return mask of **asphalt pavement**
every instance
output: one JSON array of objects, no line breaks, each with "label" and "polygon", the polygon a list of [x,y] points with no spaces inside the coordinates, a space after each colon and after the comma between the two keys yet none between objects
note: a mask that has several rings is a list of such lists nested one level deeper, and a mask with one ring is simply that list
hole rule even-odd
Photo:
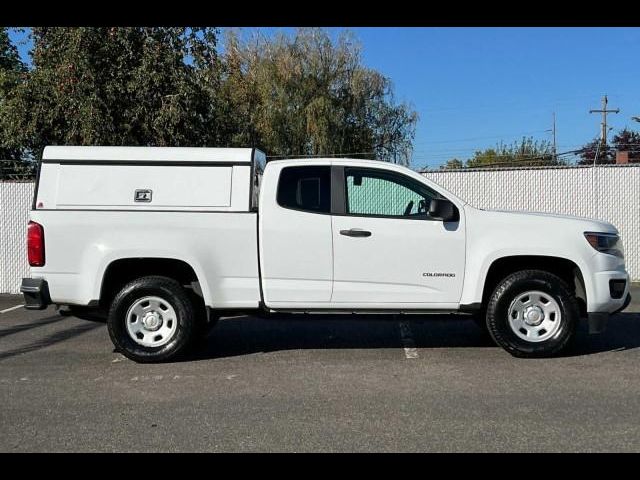
[{"label": "asphalt pavement", "polygon": [[92,451],[145,452],[184,451],[266,451],[289,452],[324,451],[505,451],[509,452],[604,451],[640,451],[640,286],[631,291],[635,299],[627,310],[611,318],[606,333],[589,336],[584,323],[572,348],[563,357],[539,360],[516,359],[491,343],[471,320],[461,315],[420,316],[412,320],[390,316],[298,316],[266,319],[241,316],[222,319],[200,350],[184,361],[166,364],[144,365],[135,363],[114,352],[104,323],[58,315],[54,308],[35,312],[15,307],[22,302],[19,296],[0,296],[0,452],[43,451]]}]

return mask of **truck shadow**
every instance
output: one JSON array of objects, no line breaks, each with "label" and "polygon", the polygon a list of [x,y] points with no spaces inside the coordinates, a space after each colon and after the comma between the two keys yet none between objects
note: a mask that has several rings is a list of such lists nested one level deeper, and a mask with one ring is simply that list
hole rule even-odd
[{"label": "truck shadow", "polygon": [[54,323],[61,322],[64,318],[64,317],[57,315],[56,315],[42,319],[40,319],[36,322],[33,322],[15,325],[5,328],[0,329],[0,338],[6,337],[11,335],[30,330]]},{"label": "truck shadow", "polygon": [[565,357],[586,355],[607,352],[628,350],[640,347],[640,313],[634,312],[623,312],[611,316],[608,322],[607,328],[604,333],[589,335],[586,322],[581,323],[578,334],[574,342],[564,353]]},{"label": "truck shadow", "polygon": [[[410,329],[412,342],[416,348],[498,348],[493,342],[467,315],[432,315],[420,317],[399,318],[389,315],[369,315],[356,318],[351,315],[318,317],[310,315],[292,315],[265,319],[245,316],[222,319],[198,350],[191,355],[187,360],[201,360],[279,351],[307,349],[356,349],[401,348],[405,347],[400,330],[400,321],[406,321]],[[640,313],[622,313],[611,317],[608,329],[600,335],[588,335],[586,322],[582,322],[574,344],[562,356],[578,356],[610,351],[626,350],[640,347]]]},{"label": "truck shadow", "polygon": [[[68,328],[60,329],[45,335],[25,345],[12,349],[0,352],[0,361],[16,356],[40,350],[71,339],[101,326],[99,323],[79,323]],[[41,320],[37,323],[32,324],[33,328],[47,325],[58,322],[66,319],[57,315],[55,316],[46,318]],[[26,330],[26,325],[21,325],[16,327],[9,333],[15,333]],[[20,330],[15,330],[15,328],[23,328]]]}]

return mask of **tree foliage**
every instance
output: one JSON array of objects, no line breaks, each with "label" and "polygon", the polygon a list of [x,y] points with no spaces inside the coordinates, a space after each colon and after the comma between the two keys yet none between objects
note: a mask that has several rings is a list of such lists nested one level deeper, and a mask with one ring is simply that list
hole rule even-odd
[{"label": "tree foliage", "polygon": [[617,151],[627,151],[629,154],[629,162],[635,163],[640,161],[640,133],[626,128],[624,128],[613,137],[612,142]]},{"label": "tree foliage", "polygon": [[10,126],[9,120],[5,113],[8,100],[15,90],[18,85],[23,81],[26,73],[26,68],[20,58],[16,47],[10,41],[7,28],[0,26],[0,162],[0,179],[6,174],[18,172],[21,170],[21,163],[19,160],[21,156],[21,149],[14,143],[9,141],[10,137],[8,133]]},{"label": "tree foliage", "polygon": [[12,91],[21,80],[26,68],[19,56],[17,48],[10,40],[8,33],[8,28],[0,26],[0,99],[4,99],[7,94]]},{"label": "tree foliage", "polygon": [[578,163],[582,165],[586,165],[593,164],[595,159],[597,164],[612,164],[615,160],[615,150],[609,145],[603,146],[600,138],[596,138],[584,145],[579,152],[580,159]]},{"label": "tree foliage", "polygon": [[597,154],[596,164],[611,164],[615,163],[616,151],[627,151],[629,154],[629,162],[633,163],[640,162],[640,133],[626,128],[625,128],[613,136],[612,143],[603,146],[599,138],[595,139],[583,146],[579,153],[580,157],[579,163],[584,165],[593,164]]},{"label": "tree foliage", "polygon": [[284,156],[348,154],[360,154],[405,164],[409,162],[417,115],[407,105],[395,103],[390,80],[379,73],[361,65],[360,49],[350,34],[344,32],[334,43],[325,31],[318,29],[298,29],[294,36],[279,35],[270,40],[257,36],[243,42],[237,32],[228,32],[223,60],[226,69],[223,87],[228,111],[233,113],[235,124],[230,128],[232,145],[259,145],[272,155]]},{"label": "tree foliage", "polygon": [[441,165],[440,169],[459,169],[464,168],[464,162],[458,158],[454,158],[449,160],[443,165]]},{"label": "tree foliage", "polygon": [[[476,151],[472,157],[466,160],[464,166],[470,168],[474,168],[514,166],[545,166],[560,165],[564,163],[554,156],[553,146],[550,141],[542,140],[535,140],[531,137],[523,137],[520,141],[516,141],[510,144],[506,144],[502,142],[498,143],[495,148],[490,148]],[[463,162],[458,159],[451,159],[443,167],[447,169],[452,168],[463,168]]]},{"label": "tree foliage", "polygon": [[33,43],[33,68],[27,80],[18,86],[7,104],[6,114],[10,124],[10,139],[33,155],[47,144],[91,145],[190,145],[199,146],[215,144],[215,98],[211,95],[217,71],[216,39],[215,32],[209,29],[165,28],[113,28],[105,27],[73,28],[46,27],[32,29]]},{"label": "tree foliage", "polygon": [[2,121],[1,143],[3,156],[26,159],[37,158],[45,145],[219,146],[257,146],[274,155],[325,155],[366,152],[367,156],[405,163],[409,161],[417,116],[407,105],[395,102],[389,79],[361,64],[359,47],[350,35],[344,34],[335,42],[321,29],[300,29],[293,36],[279,35],[272,39],[257,38],[244,43],[237,34],[230,33],[223,55],[218,55],[218,31],[212,28],[136,27],[40,27],[31,29],[33,44],[31,69],[26,71],[3,28],[0,38],[1,58],[0,94]]}]

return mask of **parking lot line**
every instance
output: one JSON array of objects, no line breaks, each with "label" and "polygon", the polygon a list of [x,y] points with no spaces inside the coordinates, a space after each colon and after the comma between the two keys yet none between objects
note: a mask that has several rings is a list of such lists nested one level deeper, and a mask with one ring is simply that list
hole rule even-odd
[{"label": "parking lot line", "polygon": [[415,342],[408,322],[399,322],[401,340],[404,348],[405,357],[408,359],[415,359],[419,357],[418,352],[415,346]]},{"label": "parking lot line", "polygon": [[15,310],[24,306],[25,305],[21,304],[2,310],[0,310],[0,313],[6,313]]}]

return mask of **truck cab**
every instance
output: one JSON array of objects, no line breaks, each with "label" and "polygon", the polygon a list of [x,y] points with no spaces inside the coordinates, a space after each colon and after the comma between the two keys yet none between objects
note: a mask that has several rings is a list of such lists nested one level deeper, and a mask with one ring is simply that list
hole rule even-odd
[{"label": "truck cab", "polygon": [[[259,222],[261,267],[265,302],[270,308],[311,310],[338,309],[347,311],[389,309],[397,311],[427,309],[458,309],[461,298],[465,267],[465,229],[464,202],[449,192],[432,185],[422,176],[408,169],[383,162],[348,160],[296,160],[269,162],[261,186]],[[448,204],[449,208],[444,219],[439,212],[430,211],[432,202],[436,205]]]},{"label": "truck cab", "polygon": [[625,307],[631,299],[622,246],[615,226],[598,220],[528,212],[487,211],[479,209],[408,168],[381,161],[327,158],[270,161],[257,149],[110,147],[47,147],[43,154],[30,219],[28,242],[31,277],[22,281],[27,308],[45,308],[51,304],[104,311],[114,345],[128,357],[141,362],[167,361],[185,353],[222,315],[242,313],[278,314],[282,312],[329,313],[390,313],[408,315],[449,312],[470,314],[498,345],[517,357],[554,356],[568,346],[582,317],[588,319],[590,332],[602,331],[609,315]]}]

